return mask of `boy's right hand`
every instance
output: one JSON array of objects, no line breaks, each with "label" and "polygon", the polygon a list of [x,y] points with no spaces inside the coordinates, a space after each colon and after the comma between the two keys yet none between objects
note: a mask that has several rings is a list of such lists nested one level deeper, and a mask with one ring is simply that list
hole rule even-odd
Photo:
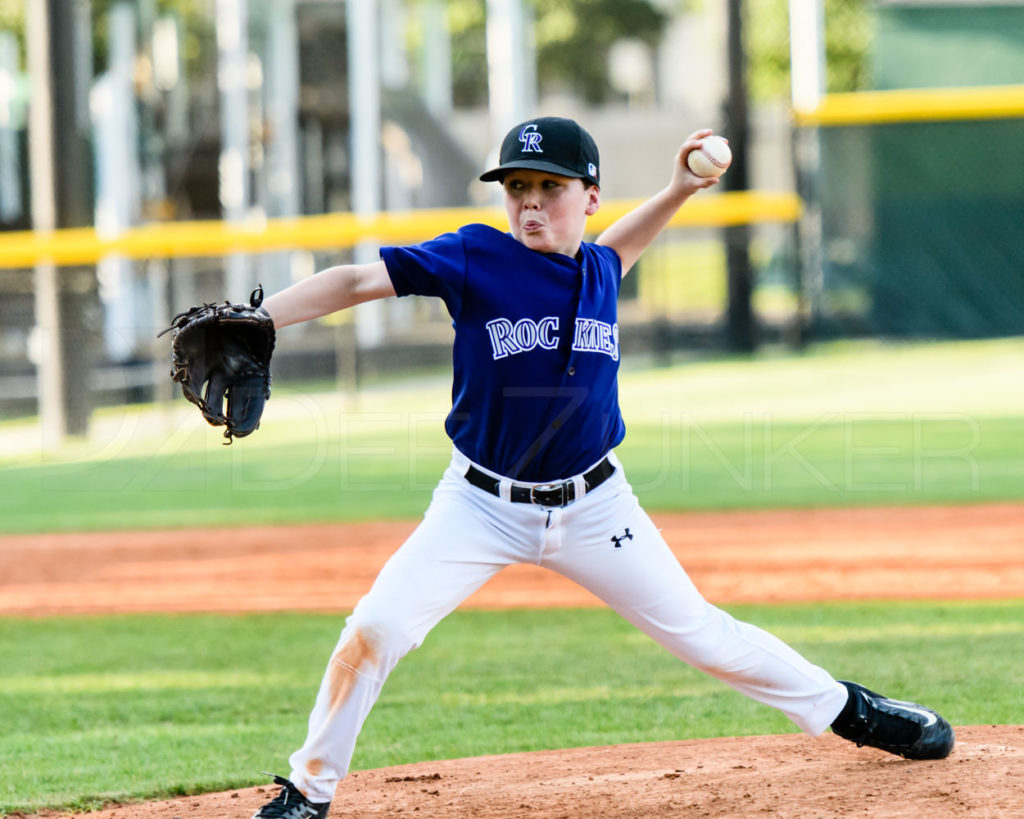
[{"label": "boy's right hand", "polygon": [[702,140],[714,133],[712,129],[701,129],[692,133],[681,146],[675,157],[670,187],[687,196],[699,190],[709,188],[718,183],[720,177],[699,177],[690,170],[687,161],[689,155],[692,151],[700,149]]}]

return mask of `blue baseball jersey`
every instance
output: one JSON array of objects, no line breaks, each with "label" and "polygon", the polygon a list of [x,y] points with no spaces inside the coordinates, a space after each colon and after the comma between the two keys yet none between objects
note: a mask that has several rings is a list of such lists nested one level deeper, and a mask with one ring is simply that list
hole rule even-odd
[{"label": "blue baseball jersey", "polygon": [[380,252],[397,294],[435,296],[444,300],[454,325],[452,409],[444,425],[455,446],[470,459],[498,474],[525,481],[553,481],[580,473],[621,442],[625,429],[617,398],[619,355],[617,303],[622,275],[620,258],[611,248],[584,242],[576,257],[532,251],[507,234],[485,225],[473,224],[413,247],[383,247]]}]

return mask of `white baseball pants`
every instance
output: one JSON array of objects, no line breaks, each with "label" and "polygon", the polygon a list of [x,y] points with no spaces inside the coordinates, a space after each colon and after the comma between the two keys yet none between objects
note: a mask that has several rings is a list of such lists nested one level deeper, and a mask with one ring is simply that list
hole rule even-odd
[{"label": "white baseball pants", "polygon": [[[346,775],[358,734],[389,673],[406,653],[419,646],[433,627],[503,567],[523,562],[549,568],[580,584],[683,661],[715,677],[754,700],[779,709],[804,732],[817,736],[831,724],[847,700],[847,690],[826,672],[765,631],[739,621],[703,599],[636,498],[615,455],[609,455],[617,471],[593,491],[560,509],[511,502],[470,485],[463,476],[471,463],[456,450],[420,526],[386,563],[370,590],[349,617],[325,673],[309,723],[307,740],[290,758],[292,782],[314,803],[332,800],[337,783]],[[628,529],[632,539],[614,540]],[[502,482],[502,495],[507,497],[508,481]]]}]

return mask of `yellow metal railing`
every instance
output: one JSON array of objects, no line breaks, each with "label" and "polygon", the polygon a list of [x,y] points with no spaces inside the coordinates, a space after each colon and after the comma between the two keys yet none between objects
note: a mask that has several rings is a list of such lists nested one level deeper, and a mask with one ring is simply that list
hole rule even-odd
[{"label": "yellow metal railing", "polygon": [[794,112],[796,123],[802,126],[839,126],[955,120],[977,120],[1024,117],[1024,85],[871,91],[831,94],[824,96],[816,109]]},{"label": "yellow metal railing", "polygon": [[[93,227],[62,229],[47,234],[30,231],[0,233],[0,269],[30,267],[43,260],[59,265],[86,265],[112,254],[134,259],[155,258],[212,257],[235,253],[254,253],[290,249],[322,250],[347,248],[367,239],[380,245],[409,243],[424,240],[471,222],[486,223],[503,230],[508,226],[504,212],[501,208],[452,208],[380,213],[366,218],[348,212],[239,223],[216,221],[166,222],[134,227],[115,236],[103,237]],[[747,224],[797,221],[802,210],[800,199],[793,193],[748,191],[696,196],[677,213],[669,225],[677,227],[719,227]],[[596,234],[643,201],[638,199],[607,201],[588,221],[588,232]]]}]

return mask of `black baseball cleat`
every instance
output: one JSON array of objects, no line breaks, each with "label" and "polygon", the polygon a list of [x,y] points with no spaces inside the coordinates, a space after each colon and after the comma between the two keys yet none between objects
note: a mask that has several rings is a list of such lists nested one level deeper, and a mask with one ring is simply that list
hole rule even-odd
[{"label": "black baseball cleat", "polygon": [[327,819],[330,803],[312,803],[299,791],[291,781],[280,776],[274,775],[274,783],[282,786],[276,797],[264,805],[253,815],[252,819]]},{"label": "black baseball cleat", "polygon": [[868,745],[912,760],[934,760],[946,758],[953,749],[955,738],[950,724],[934,711],[918,704],[887,698],[855,683],[840,681],[849,691],[848,703],[830,727],[839,736],[857,743],[858,747]]}]

